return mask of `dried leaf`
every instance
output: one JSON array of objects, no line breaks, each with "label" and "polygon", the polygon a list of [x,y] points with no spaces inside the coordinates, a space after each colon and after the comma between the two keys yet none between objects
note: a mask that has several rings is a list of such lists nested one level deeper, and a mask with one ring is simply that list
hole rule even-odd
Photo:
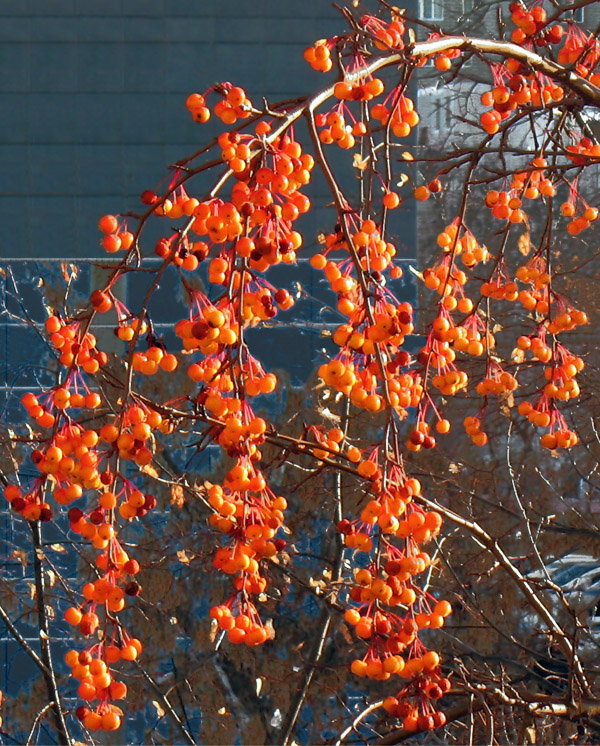
[{"label": "dried leaf", "polygon": [[160,477],[156,469],[150,464],[141,467],[141,471],[155,478],[156,478]]},{"label": "dried leaf", "polygon": [[54,543],[56,544],[49,545],[49,549],[50,549],[58,553],[62,553],[66,551],[65,546],[59,543]]},{"label": "dried leaf", "polygon": [[526,256],[530,253],[532,246],[530,235],[529,231],[526,232],[520,235],[518,241],[518,249],[522,255]]},{"label": "dried leaf", "polygon": [[525,730],[529,739],[530,744],[536,744],[536,730],[534,727],[530,726],[525,729]]},{"label": "dried leaf", "polygon": [[185,495],[184,490],[182,486],[178,484],[173,484],[175,485],[171,485],[171,495],[170,504],[175,506],[178,508],[182,508],[185,503]]},{"label": "dried leaf", "polygon": [[228,713],[226,707],[222,707],[216,712],[220,715],[227,715]]},{"label": "dried leaf", "polygon": [[401,188],[402,187],[409,181],[409,175],[405,173],[401,173],[398,178],[397,187]]},{"label": "dried leaf", "polygon": [[401,158],[406,161],[414,161],[414,156],[408,151],[403,151],[400,155]]},{"label": "dried leaf", "polygon": [[183,564],[189,564],[192,558],[192,556],[187,554],[186,550],[181,550],[177,551],[176,555],[179,561]]},{"label": "dried leaf", "polygon": [[263,679],[259,677],[255,679],[256,691],[256,696],[259,696],[263,685]]},{"label": "dried leaf", "polygon": [[152,705],[155,707],[158,717],[161,718],[165,716],[165,711],[157,700],[152,700]]},{"label": "dried leaf", "polygon": [[370,157],[370,155],[363,159],[359,153],[355,153],[353,157],[353,166],[359,170],[362,171],[366,170]]},{"label": "dried leaf", "polygon": [[210,628],[209,639],[212,645],[215,642],[219,632],[219,625],[217,619],[211,619]]},{"label": "dried leaf", "polygon": [[346,643],[350,646],[354,646],[354,641],[352,636],[346,624],[342,623],[339,625],[339,629]]},{"label": "dried leaf", "polygon": [[55,586],[56,580],[56,574],[53,570],[49,569],[44,570],[46,576],[48,585],[51,587]]},{"label": "dried leaf", "polygon": [[341,417],[330,410],[326,407],[318,407],[317,410],[320,415],[328,419],[333,422],[339,423],[341,421]]},{"label": "dried leaf", "polygon": [[511,358],[512,362],[518,363],[522,363],[525,359],[525,352],[518,348],[513,349],[513,350],[511,354]]},{"label": "dried leaf", "polygon": [[23,567],[26,567],[28,563],[27,553],[23,550],[17,549],[12,552],[11,559],[15,559],[21,563]]},{"label": "dried leaf", "polygon": [[455,463],[450,463],[448,467],[448,469],[452,474],[456,474],[460,472],[460,465],[459,465]]},{"label": "dried leaf", "polygon": [[31,582],[27,582],[27,586],[29,591],[29,595],[31,599],[34,599],[36,595],[36,588],[35,584]]},{"label": "dried leaf", "polygon": [[272,620],[271,619],[267,619],[264,625],[264,627],[268,634],[271,640],[275,638],[275,631]]}]

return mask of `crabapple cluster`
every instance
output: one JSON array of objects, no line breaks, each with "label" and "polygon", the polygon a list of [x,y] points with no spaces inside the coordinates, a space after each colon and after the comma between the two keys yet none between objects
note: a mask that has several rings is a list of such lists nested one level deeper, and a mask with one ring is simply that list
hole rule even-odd
[{"label": "crabapple cluster", "polygon": [[[347,609],[344,616],[359,638],[368,642],[367,653],[351,662],[351,670],[355,675],[385,681],[396,675],[405,682],[395,698],[396,704],[403,702],[403,708],[385,708],[391,716],[402,718],[404,726],[412,730],[429,728],[413,725],[413,717],[432,717],[435,711],[433,704],[449,687],[449,681],[441,675],[440,656],[434,651],[428,651],[419,638],[420,630],[440,628],[453,609],[447,601],[437,601],[420,587],[418,576],[429,568],[432,560],[422,546],[439,533],[443,520],[439,513],[425,510],[416,503],[421,493],[421,483],[416,479],[407,477],[399,467],[391,467],[383,487],[383,473],[378,465],[379,455],[377,448],[358,467],[359,474],[370,480],[372,496],[355,521],[343,520],[339,526],[347,546],[359,552],[373,553],[373,557],[367,566],[355,572],[354,584],[349,591],[349,600],[358,606]],[[443,722],[439,716],[435,722]]]},{"label": "crabapple cluster", "polygon": [[[112,668],[119,660],[132,661],[142,652],[142,643],[128,634],[117,614],[125,609],[127,597],[136,597],[142,588],[134,578],[140,570],[140,564],[126,552],[118,539],[117,514],[127,521],[145,514],[156,506],[156,498],[146,495],[110,468],[115,456],[144,466],[153,458],[145,444],[154,428],[160,424],[161,416],[142,405],[133,405],[124,410],[117,423],[86,427],[75,420],[77,410],[83,410],[81,416],[84,421],[102,404],[102,397],[88,388],[86,365],[89,359],[80,359],[81,350],[95,349],[91,334],[75,324],[62,323],[55,317],[50,317],[47,329],[53,337],[59,333],[55,328],[76,330],[74,335],[67,338],[72,349],[69,358],[60,361],[68,368],[62,384],[41,395],[26,392],[21,401],[37,424],[52,431],[31,454],[31,460],[39,473],[27,490],[11,484],[5,489],[5,496],[14,510],[30,521],[53,519],[49,495],[58,506],[69,506],[92,494],[92,508],[70,507],[68,514],[71,530],[88,542],[97,553],[95,563],[96,579],[83,585],[81,603],[66,610],[64,619],[84,637],[101,635],[101,640],[79,651],[71,649],[65,657],[73,678],[79,682],[78,693],[88,704],[77,709],[77,716],[89,730],[115,730],[120,726],[122,711],[113,701],[123,699],[127,687],[118,680]],[[48,421],[40,423],[42,408]]]},{"label": "crabapple cluster", "polygon": [[[564,65],[574,64],[576,72],[583,78],[589,78],[590,82],[596,85],[600,82],[600,72],[596,69],[600,60],[600,45],[597,39],[590,33],[586,33],[574,24],[569,24],[564,44],[558,53],[558,61]],[[555,38],[561,32],[557,31]]]},{"label": "crabapple cluster", "polygon": [[[540,4],[512,3],[513,41],[525,50],[550,51],[553,65],[570,65],[555,77],[510,56],[489,64],[491,84],[480,99],[485,110],[472,128],[481,145],[472,154],[461,207],[436,238],[438,254],[419,275],[426,290],[434,291],[433,312],[419,322],[421,337],[415,338],[416,316],[412,305],[400,299],[393,283],[403,277],[395,209],[408,200],[433,203],[447,187],[448,174],[464,165],[452,160],[422,180],[417,168],[399,182],[391,147],[413,148],[406,139],[421,120],[408,85],[415,68],[433,60],[437,71],[448,71],[464,52],[454,47],[433,53],[415,43],[402,12],[392,8],[389,20],[367,14],[355,19],[352,32],[316,42],[303,55],[317,72],[339,71],[338,79],[316,97],[256,109],[242,88],[225,82],[188,96],[186,106],[195,123],[206,123],[213,114],[225,127],[209,146],[175,166],[167,187],[142,193],[143,212],[133,233],[124,216],[104,215],[99,222],[101,247],[113,257],[109,277],[78,314],[50,314],[44,327],[61,365],[59,383],[45,391],[25,393],[21,401],[35,426],[31,459],[37,474],[25,484],[9,484],[3,493],[15,512],[28,521],[50,521],[56,506],[67,508],[70,530],[91,547],[93,576],[64,617],[86,641],[65,656],[84,704],[75,713],[88,730],[117,730],[124,714],[118,704],[128,693],[116,670],[141,655],[142,643],[128,632],[120,615],[141,591],[139,566],[124,538],[130,525],[157,508],[158,501],[141,480],[158,474],[161,441],[176,433],[202,432],[198,449],[214,443],[226,459],[226,476],[201,488],[177,481],[211,508],[209,523],[220,544],[213,554],[212,569],[231,578],[229,597],[211,608],[213,623],[231,643],[254,647],[275,637],[272,624],[262,619],[259,605],[268,599],[269,563],[284,551],[286,497],[272,490],[262,461],[265,442],[282,447],[274,427],[255,412],[249,401],[276,391],[279,379],[249,352],[246,330],[268,324],[295,305],[291,291],[271,285],[265,274],[276,265],[294,265],[305,242],[296,222],[313,207],[305,192],[317,167],[331,187],[336,215],[309,264],[325,277],[341,320],[331,335],[338,351],[317,370],[322,383],[354,407],[384,420],[382,440],[365,445],[354,440],[346,428],[307,424],[301,438],[287,438],[288,452],[313,457],[319,467],[342,468],[358,477],[368,497],[357,518],[338,523],[348,556],[359,558],[360,568],[351,573],[345,619],[368,650],[351,664],[352,673],[382,682],[398,675],[401,690],[384,700],[383,709],[412,732],[443,726],[446,717],[434,705],[450,687],[437,652],[426,648],[422,638],[444,625],[453,608],[423,589],[422,573],[434,571],[425,545],[441,532],[442,513],[431,509],[405,461],[422,459],[453,426],[445,408],[450,397],[479,404],[462,424],[475,446],[489,442],[483,425],[489,404],[498,401],[544,431],[540,445],[551,450],[573,447],[580,439],[562,411],[579,396],[583,359],[563,344],[564,335],[588,323],[587,315],[559,292],[553,238],[558,230],[571,241],[597,221],[599,210],[584,199],[582,172],[600,158],[600,147],[578,126],[565,102],[577,81],[600,83],[598,42],[557,13],[551,22]],[[504,171],[487,170],[485,180],[470,179],[479,162],[512,128],[556,109],[562,114],[536,131],[533,151],[518,151]],[[156,334],[148,304],[167,269],[180,278],[189,309],[173,326],[173,350]],[[363,196],[355,206],[337,181],[328,159],[332,144],[353,153]],[[487,246],[478,235],[470,216],[472,187],[485,184],[484,202],[499,229]],[[118,297],[119,277],[151,277],[144,304],[132,313]],[[120,357],[100,350],[92,329],[97,317],[115,313],[114,333],[126,352]],[[157,376],[158,389],[178,370],[186,392],[164,403],[144,394],[146,377]],[[213,169],[220,173],[214,187],[195,196],[194,177]],[[516,339],[494,319],[503,306],[519,318]],[[530,241],[540,208],[549,210],[537,249],[531,253]],[[309,153],[294,130],[303,115],[314,147]],[[408,55],[397,81],[378,72],[399,62],[398,52]],[[150,222],[161,232],[147,246],[145,228]],[[507,339],[515,347],[511,359],[501,358]],[[144,259],[159,257],[159,270],[145,268]],[[510,256],[513,245],[522,249],[516,260]],[[445,39],[436,32],[426,42]],[[411,336],[417,351],[406,349]],[[403,161],[417,158],[406,150]]]}]

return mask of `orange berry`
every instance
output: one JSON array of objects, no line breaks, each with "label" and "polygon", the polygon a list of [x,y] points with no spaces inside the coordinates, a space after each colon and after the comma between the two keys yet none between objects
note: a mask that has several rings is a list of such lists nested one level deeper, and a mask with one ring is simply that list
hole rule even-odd
[{"label": "orange berry", "polygon": [[106,234],[110,234],[115,233],[118,229],[118,220],[116,216],[110,215],[105,215],[99,219],[98,226],[100,231]]}]

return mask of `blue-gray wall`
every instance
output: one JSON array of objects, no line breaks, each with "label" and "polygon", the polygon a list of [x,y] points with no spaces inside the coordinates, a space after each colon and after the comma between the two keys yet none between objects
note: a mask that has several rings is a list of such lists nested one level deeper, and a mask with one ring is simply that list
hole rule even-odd
[{"label": "blue-gray wall", "polygon": [[278,100],[310,91],[320,78],[302,59],[302,50],[314,40],[343,29],[344,21],[327,0],[75,0],[0,0],[0,259],[12,257],[72,257],[100,255],[96,225],[99,215],[137,208],[140,191],[157,186],[166,165],[190,153],[206,136],[206,130],[192,121],[184,107],[187,94],[205,90],[210,84],[227,80],[246,87],[249,93]]}]

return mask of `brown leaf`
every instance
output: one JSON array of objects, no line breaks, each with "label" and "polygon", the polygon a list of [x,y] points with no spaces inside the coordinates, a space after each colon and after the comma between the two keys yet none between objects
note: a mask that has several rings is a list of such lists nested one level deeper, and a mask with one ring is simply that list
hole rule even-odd
[{"label": "brown leaf", "polygon": [[217,619],[211,619],[209,639],[211,643],[215,642],[219,632],[219,625]]},{"label": "brown leaf", "polygon": [[522,255],[526,256],[530,253],[532,246],[529,230],[524,233],[520,235],[518,241],[518,249]]},{"label": "brown leaf", "polygon": [[267,619],[264,625],[265,630],[267,631],[268,635],[271,640],[275,638],[275,631],[272,620],[271,619]]},{"label": "brown leaf", "polygon": [[57,577],[56,574],[53,570],[49,569],[45,569],[44,571],[47,579],[47,581],[50,587],[52,587],[55,585]]},{"label": "brown leaf", "polygon": [[192,558],[192,556],[187,554],[186,550],[179,550],[176,554],[179,561],[183,564],[189,564]]},{"label": "brown leaf", "polygon": [[370,156],[363,159],[359,153],[355,153],[353,157],[353,166],[359,170],[363,172],[367,168]]},{"label": "brown leaf", "polygon": [[342,623],[339,625],[339,629],[346,643],[350,646],[354,646],[354,641],[352,636],[346,624]]},{"label": "brown leaf", "polygon": [[151,464],[148,464],[141,467],[141,471],[142,471],[150,476],[158,479],[159,475],[157,471]]},{"label": "brown leaf", "polygon": [[182,486],[178,484],[173,484],[175,485],[171,485],[171,495],[170,504],[175,506],[181,509],[185,503],[185,497],[184,490]]},{"label": "brown leaf", "polygon": [[158,701],[154,700],[152,700],[152,705],[155,707],[158,717],[161,718],[165,716],[165,711],[159,703]]},{"label": "brown leaf", "polygon": [[12,552],[11,558],[18,560],[21,563],[23,567],[26,567],[28,563],[27,554],[24,550],[17,549]]}]

